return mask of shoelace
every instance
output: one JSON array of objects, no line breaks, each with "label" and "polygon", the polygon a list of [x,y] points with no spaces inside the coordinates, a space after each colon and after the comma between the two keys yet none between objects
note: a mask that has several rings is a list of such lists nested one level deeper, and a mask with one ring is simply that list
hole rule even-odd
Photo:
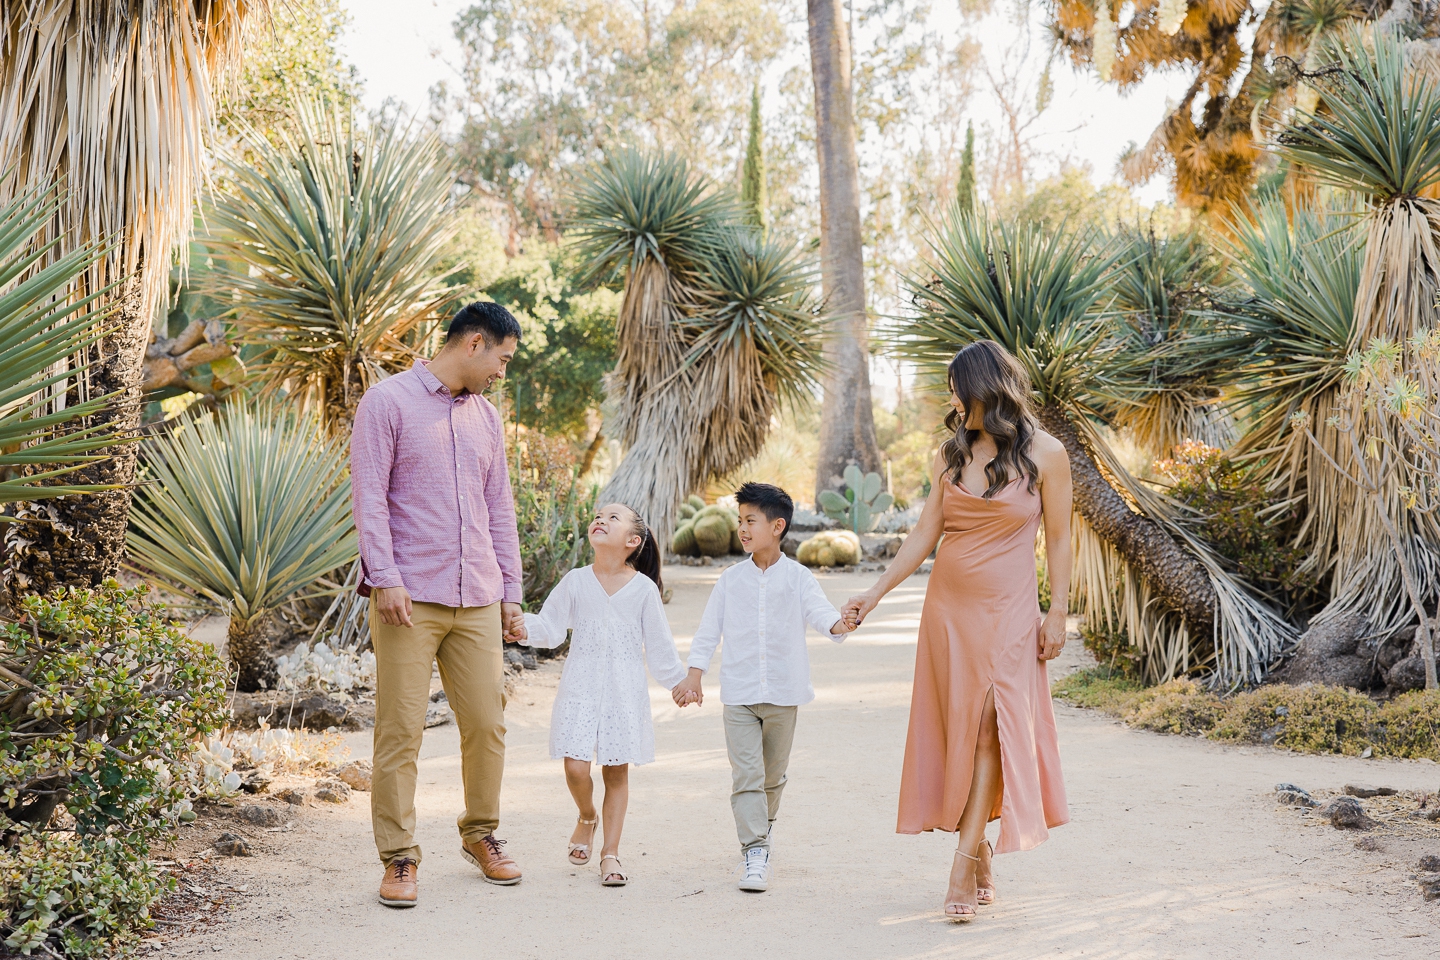
[{"label": "shoelace", "polygon": [[392,862],[391,866],[395,872],[395,878],[397,882],[408,882],[410,878],[410,872],[415,865],[415,860],[408,858],[401,858]]},{"label": "shoelace", "polygon": [[506,841],[497,838],[492,834],[482,838],[482,842],[486,845],[492,857],[500,858],[503,854],[501,848],[506,842]]}]

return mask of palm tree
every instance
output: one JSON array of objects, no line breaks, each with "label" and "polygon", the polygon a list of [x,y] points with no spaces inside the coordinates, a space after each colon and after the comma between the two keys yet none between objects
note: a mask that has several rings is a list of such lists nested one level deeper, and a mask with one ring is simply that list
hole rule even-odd
[{"label": "palm tree", "polygon": [[743,223],[744,211],[736,194],[697,174],[678,155],[627,150],[616,151],[584,179],[575,195],[571,233],[588,265],[588,281],[623,281],[624,289],[616,327],[617,363],[610,380],[614,430],[627,452],[601,497],[628,503],[644,515],[662,542],[668,542],[675,511],[685,496],[716,476],[729,473],[757,454],[764,444],[777,403],[809,393],[819,367],[820,318],[812,298],[813,276],[792,246],[760,236]]},{"label": "palm tree", "polygon": [[225,159],[225,183],[207,215],[212,230],[206,241],[224,267],[211,275],[218,295],[230,293],[240,340],[261,350],[259,373],[263,390],[299,390],[307,400],[318,404],[330,429],[347,429],[362,394],[373,382],[410,365],[425,344],[426,327],[449,295],[437,268],[457,225],[450,194],[455,179],[443,162],[443,147],[433,135],[414,135],[394,121],[361,128],[336,104],[296,102],[290,128],[272,131],[274,142],[255,128],[244,130],[247,157]]},{"label": "palm tree", "polygon": [[[68,185],[56,214],[34,242],[42,254],[32,270],[103,241],[109,244],[66,294],[82,299],[104,292],[101,300],[115,309],[115,321],[73,361],[79,396],[113,398],[91,418],[123,435],[138,426],[141,365],[155,311],[166,293],[173,249],[183,243],[192,219],[192,194],[204,168],[203,150],[210,134],[212,83],[239,63],[243,21],[267,6],[263,0],[10,0],[0,8],[0,203],[10,203],[35,187],[60,182]],[[16,505],[16,520],[6,531],[7,543],[27,545],[11,562],[28,590],[46,592],[59,585],[93,586],[119,571],[136,449],[128,445],[114,449],[113,456],[87,464],[65,480],[105,488],[107,492]]]},{"label": "palm tree", "polygon": [[[78,277],[105,255],[97,245],[82,246],[34,271],[36,241],[57,214],[63,202],[54,192],[33,188],[0,210],[0,505],[94,491],[94,485],[70,483],[75,472],[108,456],[101,451],[118,441],[113,422],[94,419],[113,398],[103,395],[53,411],[50,397],[68,392],[87,371],[66,366],[66,361],[103,337],[107,315],[99,294],[79,300],[62,299]],[[11,547],[23,554],[33,546],[18,540]],[[29,584],[19,577],[14,585],[23,592]]]},{"label": "palm tree", "polygon": [[1070,459],[1078,518],[1076,594],[1091,614],[1123,629],[1146,657],[1149,676],[1157,680],[1209,664],[1218,682],[1232,684],[1258,678],[1291,637],[1283,623],[1226,571],[1224,564],[1180,522],[1175,506],[1133,479],[1110,451],[1093,423],[1101,411],[1125,404],[1142,405],[1157,388],[1145,367],[1127,359],[1128,337],[1122,335],[1113,299],[1117,273],[1130,268],[1121,246],[1097,244],[1093,235],[1062,230],[1049,233],[1039,224],[1008,225],[954,207],[931,244],[927,277],[909,280],[918,313],[900,327],[899,351],[923,366],[940,373],[958,348],[979,339],[994,339],[1021,360],[1036,391],[1037,413],[1043,427],[1064,444]]},{"label": "palm tree", "polygon": [[146,576],[169,589],[194,595],[229,612],[228,651],[238,675],[238,690],[251,691],[275,684],[275,664],[266,652],[259,628],[264,617],[293,597],[326,593],[315,586],[326,574],[356,561],[358,548],[351,510],[347,443],[324,433],[317,418],[265,401],[254,405],[230,404],[221,417],[209,412],[182,415],[171,432],[144,445],[144,476],[149,482],[138,489],[128,540],[130,555]]},{"label": "palm tree", "polygon": [[821,210],[820,246],[822,289],[830,321],[830,335],[825,348],[826,366],[815,496],[818,503],[820,491],[841,486],[845,467],[853,463],[866,472],[879,470],[881,457],[875,435],[869,377],[868,333],[853,100],[849,30],[841,0],[808,0],[808,24],[815,103]]}]

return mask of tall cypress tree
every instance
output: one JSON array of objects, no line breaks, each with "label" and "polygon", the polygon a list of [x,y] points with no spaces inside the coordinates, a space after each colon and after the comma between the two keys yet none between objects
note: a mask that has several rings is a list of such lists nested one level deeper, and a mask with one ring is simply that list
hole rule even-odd
[{"label": "tall cypress tree", "polygon": [[765,161],[762,135],[759,82],[753,87],[749,119],[749,134],[743,169],[741,189],[742,199],[747,209],[749,222],[763,231],[768,227]]},{"label": "tall cypress tree", "polygon": [[962,157],[956,195],[958,204],[965,210],[973,210],[975,201],[974,139],[973,122],[967,125],[966,141]]}]

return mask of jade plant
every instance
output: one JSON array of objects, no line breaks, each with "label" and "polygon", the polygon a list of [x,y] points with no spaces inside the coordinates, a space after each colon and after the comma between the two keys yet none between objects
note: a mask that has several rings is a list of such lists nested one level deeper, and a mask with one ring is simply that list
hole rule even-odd
[{"label": "jade plant", "polygon": [[879,474],[874,472],[863,474],[857,466],[850,464],[845,470],[843,475],[846,485],[843,493],[832,490],[822,491],[819,496],[819,504],[827,516],[842,523],[856,535],[872,530],[879,516],[893,505],[894,499],[890,493],[882,491],[882,480]]}]

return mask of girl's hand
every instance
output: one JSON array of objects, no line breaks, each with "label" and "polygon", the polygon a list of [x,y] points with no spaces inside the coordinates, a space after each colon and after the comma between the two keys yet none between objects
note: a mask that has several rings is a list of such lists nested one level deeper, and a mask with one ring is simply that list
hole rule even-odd
[{"label": "girl's hand", "polygon": [[1039,634],[1039,659],[1048,661],[1057,657],[1066,643],[1066,612],[1052,605],[1042,623]]},{"label": "girl's hand", "polygon": [[696,668],[690,668],[688,676],[672,689],[672,698],[678,707],[683,708],[692,702],[703,706],[703,693],[701,685],[702,672]]}]

